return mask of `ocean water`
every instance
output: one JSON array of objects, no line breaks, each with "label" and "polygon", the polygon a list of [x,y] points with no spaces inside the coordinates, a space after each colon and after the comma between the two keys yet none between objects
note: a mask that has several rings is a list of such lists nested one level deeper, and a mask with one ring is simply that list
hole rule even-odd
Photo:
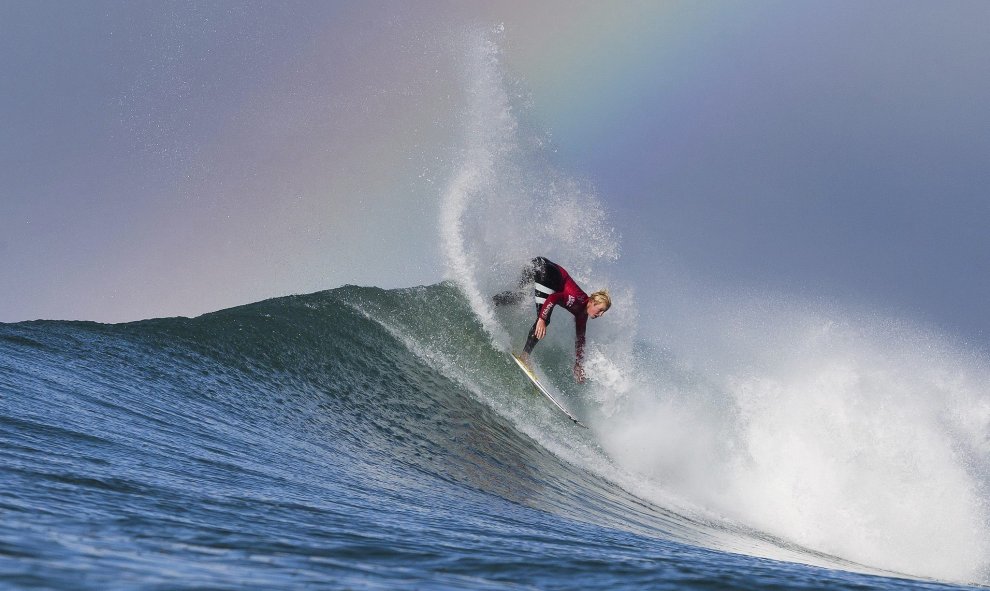
[{"label": "ocean water", "polygon": [[392,291],[353,287],[271,300],[189,319],[174,318],[115,325],[47,321],[0,325],[0,511],[0,586],[15,589],[155,589],[398,588],[500,589],[641,588],[684,589],[874,589],[959,587],[852,562],[703,511],[661,504],[637,493],[631,476],[618,469],[598,441],[605,423],[590,413],[591,430],[577,428],[536,394],[506,356],[494,346],[456,285],[448,284]]},{"label": "ocean water", "polygon": [[[867,309],[822,305],[779,293],[723,293],[657,265],[632,277],[623,270],[622,252],[647,246],[612,229],[606,204],[591,184],[555,169],[546,134],[526,123],[525,95],[502,69],[498,30],[469,33],[454,41],[463,71],[463,136],[439,192],[437,234],[445,282],[394,290],[352,286],[260,302],[192,318],[167,318],[112,325],[54,320],[0,325],[0,589],[955,589],[990,585],[990,359],[945,337]],[[515,284],[521,267],[536,254],[558,261],[589,291],[608,286],[617,305],[589,325],[586,384],[576,385],[569,373],[574,349],[569,317],[560,311],[533,358],[551,386],[590,429],[578,428],[534,391],[509,357],[532,322],[532,305],[494,308],[489,297]]]}]

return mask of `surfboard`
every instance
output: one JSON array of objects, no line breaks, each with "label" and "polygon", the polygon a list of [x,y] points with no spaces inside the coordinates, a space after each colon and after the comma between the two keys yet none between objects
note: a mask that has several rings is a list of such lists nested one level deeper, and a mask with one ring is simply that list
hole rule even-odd
[{"label": "surfboard", "polygon": [[576,424],[587,429],[587,426],[582,423],[555,398],[546,387],[542,384],[534,373],[516,354],[512,353],[512,358],[539,392],[548,399],[561,411]]}]

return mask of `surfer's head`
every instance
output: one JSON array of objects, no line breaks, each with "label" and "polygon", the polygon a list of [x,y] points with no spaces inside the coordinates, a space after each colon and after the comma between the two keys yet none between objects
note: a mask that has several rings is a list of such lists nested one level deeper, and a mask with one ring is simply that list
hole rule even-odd
[{"label": "surfer's head", "polygon": [[590,295],[586,304],[586,312],[590,318],[598,318],[608,310],[611,306],[611,300],[607,290],[601,290],[595,292]]}]

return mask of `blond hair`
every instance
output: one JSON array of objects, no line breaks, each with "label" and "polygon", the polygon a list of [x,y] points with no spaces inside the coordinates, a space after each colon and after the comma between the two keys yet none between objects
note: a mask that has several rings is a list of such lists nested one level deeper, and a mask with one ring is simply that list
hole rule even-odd
[{"label": "blond hair", "polygon": [[607,310],[611,307],[611,299],[609,294],[607,290],[601,290],[593,293],[589,296],[589,300],[593,301],[593,302],[604,306],[604,309]]}]

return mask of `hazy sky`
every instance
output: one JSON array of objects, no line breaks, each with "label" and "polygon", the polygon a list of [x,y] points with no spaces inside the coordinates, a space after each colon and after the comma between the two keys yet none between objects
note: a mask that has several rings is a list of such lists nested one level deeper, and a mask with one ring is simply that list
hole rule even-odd
[{"label": "hazy sky", "polygon": [[300,2],[296,3],[104,2],[70,3],[7,0],[0,10],[0,322],[49,317],[114,321],[175,314],[192,315],[288,293],[303,293],[354,283],[391,287],[434,282],[443,277],[437,240],[437,199],[456,159],[464,101],[457,40],[467,29],[502,24],[505,69],[529,96],[526,120],[554,138],[556,165],[595,186],[621,234],[625,269],[645,273],[659,257],[723,288],[765,286],[869,302],[983,342],[990,338],[990,254],[987,247],[990,128],[990,2],[483,2]]}]

